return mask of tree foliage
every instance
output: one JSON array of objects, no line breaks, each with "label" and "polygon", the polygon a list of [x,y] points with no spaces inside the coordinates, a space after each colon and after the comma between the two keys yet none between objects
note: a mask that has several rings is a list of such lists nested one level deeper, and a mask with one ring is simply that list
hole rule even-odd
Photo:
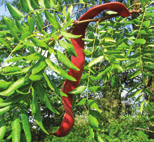
[{"label": "tree foliage", "polygon": [[[29,121],[36,121],[35,127],[39,127],[46,135],[50,129],[49,123],[46,129],[43,124],[45,115],[50,118],[61,113],[56,109],[60,106],[61,100],[61,96],[68,96],[61,91],[62,85],[65,79],[75,81],[73,77],[67,74],[68,68],[79,70],[70,62],[70,55],[77,56],[72,44],[69,38],[78,38],[79,36],[70,33],[73,27],[75,14],[83,8],[93,6],[95,1],[80,0],[79,2],[64,0],[37,0],[20,0],[21,11],[7,2],[6,4],[12,18],[4,17],[0,26],[0,111],[0,140],[4,139],[8,140],[12,138],[12,141],[17,142],[21,140],[29,142],[32,141],[31,133],[33,127]],[[151,1],[145,0],[141,0],[141,6],[142,10],[138,17],[132,20],[131,17],[125,18],[119,16],[115,18],[100,22],[93,23],[88,25],[85,40],[85,47],[84,51],[86,58],[85,66],[79,87],[72,91],[74,95],[73,105],[74,109],[85,104],[88,111],[89,131],[91,138],[97,141],[102,141],[109,138],[104,136],[98,135],[99,131],[104,132],[99,123],[103,123],[104,119],[100,107],[96,98],[108,97],[111,101],[118,100],[121,105],[121,93],[126,89],[128,98],[130,98],[140,105],[140,111],[142,115],[144,108],[148,108],[150,114],[152,108],[151,99],[153,94],[150,88],[149,82],[152,77],[153,65],[153,55],[152,32],[152,15],[153,7],[148,6]],[[127,6],[131,11],[135,6],[128,3]],[[121,106],[119,108],[117,117],[121,112]],[[100,0],[98,4],[103,4]],[[111,11],[105,13],[112,14]],[[134,24],[135,29],[131,28]],[[47,113],[43,112],[47,109]],[[76,10],[79,6],[80,9]]]}]

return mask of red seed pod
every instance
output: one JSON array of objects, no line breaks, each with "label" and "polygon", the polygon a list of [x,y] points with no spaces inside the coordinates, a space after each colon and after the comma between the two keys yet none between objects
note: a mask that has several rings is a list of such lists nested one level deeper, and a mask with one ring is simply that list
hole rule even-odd
[{"label": "red seed pod", "polygon": [[[71,61],[74,65],[80,69],[80,71],[78,71],[71,69],[69,70],[68,74],[72,76],[77,80],[76,82],[70,81],[66,79],[63,86],[63,90],[61,90],[69,96],[67,97],[62,97],[62,101],[64,106],[65,112],[65,114],[62,122],[58,130],[54,133],[49,133],[58,137],[62,137],[68,135],[71,130],[74,124],[74,119],[72,111],[72,103],[73,95],[68,93],[69,92],[73,90],[77,87],[82,75],[83,70],[84,68],[85,56],[82,50],[83,48],[84,50],[84,41],[81,39],[85,37],[85,31],[89,23],[88,22],[86,23],[80,24],[75,27],[72,32],[72,34],[77,35],[83,35],[79,38],[75,39],[71,39],[71,41],[74,47],[77,54],[77,57],[71,56]],[[128,9],[122,3],[116,2],[112,2],[101,5],[98,5],[93,7],[86,12],[85,14],[80,17],[78,21],[80,21],[94,18],[97,15],[104,10],[110,10],[115,11],[120,15],[124,17],[127,17],[131,15]]]}]

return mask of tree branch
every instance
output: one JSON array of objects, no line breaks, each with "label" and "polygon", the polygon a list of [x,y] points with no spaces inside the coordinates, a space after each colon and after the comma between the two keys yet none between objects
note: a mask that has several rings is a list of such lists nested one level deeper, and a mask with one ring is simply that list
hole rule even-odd
[{"label": "tree branch", "polygon": [[[73,26],[69,29],[67,31],[68,33],[72,31],[73,29],[73,27],[74,29],[76,25],[77,27],[77,25],[89,22],[97,22],[95,21],[103,22],[101,21],[106,20],[114,17],[121,16],[118,14],[111,14],[113,15],[109,15],[105,17],[93,19],[91,19],[80,21],[74,21],[74,22]],[[130,12],[132,14],[134,13],[138,14],[136,13],[141,13],[142,9],[142,8],[138,10],[135,10],[135,9]],[[151,2],[150,4],[145,7],[148,7],[154,3],[154,2]],[[62,34],[61,36],[60,34],[58,38],[59,39],[63,38]],[[55,40],[53,39],[55,38],[52,38],[51,37],[50,42]]]}]

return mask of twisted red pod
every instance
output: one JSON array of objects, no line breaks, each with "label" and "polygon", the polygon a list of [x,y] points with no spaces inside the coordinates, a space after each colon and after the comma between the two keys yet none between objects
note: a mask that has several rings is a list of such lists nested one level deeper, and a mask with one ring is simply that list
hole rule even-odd
[{"label": "twisted red pod", "polygon": [[[66,79],[63,86],[63,92],[67,94],[69,96],[67,97],[62,97],[62,101],[64,106],[65,112],[64,118],[61,124],[59,129],[54,133],[50,133],[58,137],[62,137],[67,135],[71,130],[73,126],[74,122],[74,119],[72,111],[72,103],[73,95],[68,93],[69,92],[73,90],[77,87],[79,82],[84,68],[85,56],[82,50],[83,48],[84,50],[84,41],[81,39],[85,37],[85,32],[86,28],[89,23],[87,23],[89,22],[78,25],[73,29],[72,34],[77,35],[82,35],[82,37],[75,39],[71,39],[71,41],[74,47],[77,54],[77,57],[71,56],[71,60],[74,65],[80,69],[80,71],[78,71],[71,69],[69,70],[68,74],[72,76],[77,80],[76,82],[70,81]],[[80,21],[93,18],[97,15],[104,10],[110,10],[118,12],[118,14],[124,17],[126,17],[130,16],[130,12],[128,10],[122,3],[116,2],[111,2],[102,5],[98,5],[93,7],[86,12],[85,14],[80,17],[78,21]]]}]

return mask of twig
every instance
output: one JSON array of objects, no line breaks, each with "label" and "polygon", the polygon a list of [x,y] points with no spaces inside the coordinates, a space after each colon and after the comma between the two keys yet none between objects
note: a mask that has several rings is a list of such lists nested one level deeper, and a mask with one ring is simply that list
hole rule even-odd
[{"label": "twig", "polygon": [[141,128],[134,128],[136,129],[145,131],[149,132],[154,133],[154,131]]}]

